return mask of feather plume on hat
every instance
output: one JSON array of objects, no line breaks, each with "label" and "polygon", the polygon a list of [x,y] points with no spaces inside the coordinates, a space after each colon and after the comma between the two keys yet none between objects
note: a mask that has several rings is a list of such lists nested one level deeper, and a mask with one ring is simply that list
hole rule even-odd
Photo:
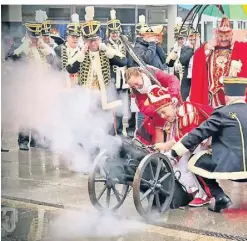
[{"label": "feather plume on hat", "polygon": [[85,20],[86,22],[91,21],[93,20],[94,16],[94,7],[92,6],[89,6],[85,7],[85,12],[86,12],[85,16]]},{"label": "feather plume on hat", "polygon": [[110,12],[111,20],[115,20],[116,18],[116,12],[113,8]]},{"label": "feather plume on hat", "polygon": [[176,21],[175,21],[177,25],[182,25],[183,22],[181,17],[176,17]]},{"label": "feather plume on hat", "polygon": [[40,10],[36,10],[38,11],[35,11],[35,21],[38,23],[43,23],[46,19],[47,21],[48,17],[45,11]]},{"label": "feather plume on hat", "polygon": [[79,15],[76,13],[75,13],[71,15],[71,19],[72,23],[78,23],[79,25]]},{"label": "feather plume on hat", "polygon": [[140,15],[139,18],[139,24],[145,24],[146,20],[144,15]]}]

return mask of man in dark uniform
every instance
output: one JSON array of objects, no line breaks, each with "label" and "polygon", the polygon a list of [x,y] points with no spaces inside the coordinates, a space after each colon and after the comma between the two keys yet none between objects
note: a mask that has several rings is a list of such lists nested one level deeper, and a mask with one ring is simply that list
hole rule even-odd
[{"label": "man in dark uniform", "polygon": [[123,131],[123,117],[128,117],[130,111],[129,109],[130,105],[128,100],[128,96],[129,86],[126,81],[125,77],[125,73],[126,69],[132,65],[132,60],[128,53],[124,44],[120,37],[120,33],[122,32],[120,20],[116,19],[116,12],[113,8],[110,12],[111,20],[108,21],[107,24],[106,36],[109,37],[108,40],[107,45],[123,54],[127,59],[127,65],[122,67],[117,66],[115,65],[111,65],[111,78],[114,80],[116,89],[118,94],[120,98],[123,102],[123,106],[120,106],[121,110],[117,111],[116,116],[116,121],[117,133],[121,135]]},{"label": "man in dark uniform", "polygon": [[[26,31],[27,31],[26,36],[22,39],[22,43],[16,50],[15,48],[14,53],[7,57],[15,61],[20,60],[25,60],[27,64],[29,63],[34,64],[34,63],[38,65],[43,67],[45,71],[49,69],[53,63],[54,57],[54,52],[52,48],[44,42],[41,36],[42,24],[45,19],[46,13],[40,10],[36,11],[35,21],[25,23]],[[33,136],[35,132],[31,134],[31,130],[24,129],[19,134],[18,142],[20,150],[25,150],[25,151],[29,150],[28,145],[30,141],[30,147],[35,147],[37,146]],[[31,136],[31,141],[30,139]]]},{"label": "man in dark uniform", "polygon": [[[69,62],[74,58],[75,58],[79,55],[80,55],[81,50],[81,46],[79,44],[79,39],[81,35],[81,29],[79,21],[79,15],[77,14],[72,14],[71,18],[71,22],[67,26],[67,32],[66,30],[67,37],[66,41],[62,44],[58,46],[54,49],[57,57],[56,62],[56,67],[60,70],[67,72],[66,67]],[[66,87],[70,88],[72,86],[77,84],[78,82],[78,73],[76,72],[74,73],[67,73],[67,80]]]},{"label": "man in dark uniform", "polygon": [[192,151],[204,140],[212,136],[212,151],[204,151],[196,153],[190,160],[188,166],[190,171],[198,175],[202,176],[209,188],[212,195],[216,201],[214,207],[209,207],[209,211],[218,212],[229,207],[232,203],[230,198],[225,193],[216,181],[216,179],[227,179],[237,181],[247,181],[247,150],[246,146],[247,140],[247,105],[245,102],[245,89],[247,85],[247,78],[232,77],[224,78],[224,88],[226,95],[227,106],[217,108],[212,114],[210,118],[205,121],[198,127],[185,136],[177,143],[172,148],[172,156],[181,156],[189,150]]},{"label": "man in dark uniform", "polygon": [[108,91],[109,84],[111,84],[111,66],[117,66],[122,67],[126,66],[127,62],[126,58],[120,51],[116,50],[102,42],[101,38],[99,37],[101,24],[97,21],[93,20],[94,16],[94,7],[88,6],[86,9],[85,22],[81,24],[82,32],[85,42],[85,44],[81,51],[80,51],[72,58],[67,63],[66,68],[69,73],[78,73],[78,85],[87,88],[96,90],[100,90],[101,94],[102,108],[104,110],[114,109],[122,104],[120,100],[108,102],[109,96],[107,95]]}]

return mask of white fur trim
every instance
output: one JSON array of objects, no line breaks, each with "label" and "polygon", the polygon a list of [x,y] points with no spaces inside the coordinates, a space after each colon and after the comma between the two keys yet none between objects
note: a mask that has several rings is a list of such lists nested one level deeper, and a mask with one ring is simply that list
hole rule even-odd
[{"label": "white fur trim", "polygon": [[85,20],[88,21],[86,22],[91,21],[94,19],[94,13],[95,15],[94,10],[94,6],[88,6],[86,7],[85,8],[85,13],[86,11]]},{"label": "white fur trim", "polygon": [[247,177],[247,173],[246,171],[232,172],[210,172],[201,168],[196,166],[196,163],[199,159],[201,157],[205,154],[211,154],[211,152],[210,150],[207,150],[196,153],[189,161],[188,164],[188,168],[191,172],[203,177],[210,179],[220,179],[233,180],[246,179]]},{"label": "white fur trim", "polygon": [[79,15],[76,13],[75,13],[71,15],[71,19],[72,23],[79,23]]},{"label": "white fur trim", "polygon": [[79,62],[83,62],[84,58],[85,58],[85,54],[80,51],[81,52],[77,52],[73,57],[69,59],[67,65],[71,65],[77,61]]},{"label": "white fur trim", "polygon": [[187,152],[189,151],[180,141],[176,143],[172,148],[172,150],[174,150],[177,154],[177,155],[181,157],[182,156]]},{"label": "white fur trim", "polygon": [[231,63],[229,74],[229,76],[233,77],[237,77],[237,75],[240,71],[241,72],[242,67],[242,63],[241,60],[237,61],[236,60],[232,60]]},{"label": "white fur trim", "polygon": [[143,14],[139,16],[139,23],[141,24],[145,24],[146,20],[144,15]]},{"label": "white fur trim", "polygon": [[39,10],[37,11],[35,11],[35,21],[38,23],[43,23],[44,21],[48,19],[48,17],[45,11]]},{"label": "white fur trim", "polygon": [[110,12],[111,20],[115,20],[116,18],[116,12],[113,8]]}]

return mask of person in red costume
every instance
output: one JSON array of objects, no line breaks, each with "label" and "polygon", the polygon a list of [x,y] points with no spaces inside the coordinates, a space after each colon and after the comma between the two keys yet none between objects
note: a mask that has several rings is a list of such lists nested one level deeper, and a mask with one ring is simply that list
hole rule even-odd
[{"label": "person in red costume", "polygon": [[238,42],[232,43],[232,37],[233,35],[229,20],[225,17],[223,17],[219,27],[216,31],[214,38],[210,41],[204,44],[195,52],[192,73],[192,79],[190,97],[190,101],[206,105],[208,104],[214,107],[225,105],[225,95],[223,85],[223,76],[242,77],[247,77],[247,42]]},{"label": "person in red costume", "polygon": [[[155,148],[161,151],[169,151],[173,146],[177,142],[186,134],[195,128],[209,117],[213,110],[213,108],[209,106],[204,106],[197,104],[193,104],[189,102],[184,102],[179,106],[175,107],[172,101],[171,96],[167,90],[156,85],[152,85],[149,89],[148,93],[149,101],[154,109],[160,116],[166,120],[166,123],[160,126],[159,128],[167,133],[167,137],[166,142],[156,143]],[[184,155],[176,162],[171,161],[175,172],[178,170],[181,172],[181,177],[179,180],[185,187],[187,191],[195,194],[194,198],[189,204],[189,206],[197,207],[202,206],[209,203],[211,195],[209,191],[207,195],[206,193],[207,187],[204,185],[205,191],[202,188],[200,184],[195,175],[188,171],[188,160],[191,154],[187,152],[187,155]],[[211,141],[206,141],[203,146],[198,148],[198,150],[207,149],[207,144]],[[201,184],[205,184],[204,182]]]},{"label": "person in red costume", "polygon": [[[148,95],[147,97],[148,88],[153,84],[155,84],[144,72],[141,68],[137,67],[133,67],[126,70],[126,78],[127,82],[131,88],[132,94],[135,97],[136,103],[139,109],[145,116],[144,122],[142,126],[136,131],[136,135],[143,143],[147,145],[152,144],[156,142],[164,141],[164,132],[159,130],[154,127],[161,124],[159,123],[164,123],[165,120],[159,117],[156,112],[153,106],[148,103]],[[173,102],[175,106],[181,103],[180,84],[178,78],[174,75],[167,74],[163,71],[153,67],[149,66],[148,69],[156,78],[160,82],[161,86],[167,88],[172,97]]]}]

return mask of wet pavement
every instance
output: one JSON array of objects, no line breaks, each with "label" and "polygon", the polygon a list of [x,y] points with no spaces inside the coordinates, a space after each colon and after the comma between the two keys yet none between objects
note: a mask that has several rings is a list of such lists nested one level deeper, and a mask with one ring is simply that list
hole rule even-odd
[{"label": "wet pavement", "polygon": [[226,212],[219,214],[208,212],[207,207],[199,208],[190,208],[174,210],[167,213],[154,225],[146,224],[136,211],[133,203],[132,192],[130,192],[122,207],[113,214],[101,214],[93,208],[88,196],[87,175],[70,172],[64,165],[59,165],[59,157],[45,150],[39,149],[33,149],[28,152],[18,151],[15,138],[9,138],[6,146],[10,147],[10,153],[2,153],[1,167],[2,183],[2,240],[14,240],[18,241],[31,240],[57,241],[70,240],[112,240],[116,241],[153,240],[179,240],[183,241],[190,240],[247,240],[247,184],[225,181],[221,183],[227,193],[233,201],[233,206]]}]

